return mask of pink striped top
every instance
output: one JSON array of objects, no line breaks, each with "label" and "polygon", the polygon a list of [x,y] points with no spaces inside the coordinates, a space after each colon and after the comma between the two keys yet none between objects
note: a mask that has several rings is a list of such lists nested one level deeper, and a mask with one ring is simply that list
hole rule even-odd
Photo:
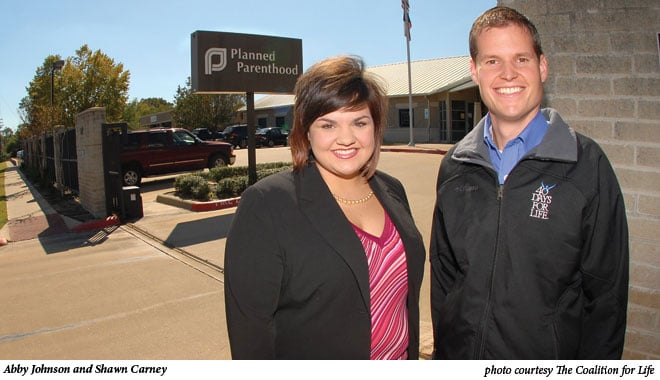
[{"label": "pink striped top", "polygon": [[371,328],[371,360],[385,360],[408,359],[407,351],[409,344],[407,302],[408,287],[407,274],[407,265],[404,246],[398,232],[389,217],[385,212],[385,225],[381,237],[374,236],[353,225],[354,229],[361,241],[366,254],[369,271],[370,297],[371,303],[370,307],[372,323]]}]

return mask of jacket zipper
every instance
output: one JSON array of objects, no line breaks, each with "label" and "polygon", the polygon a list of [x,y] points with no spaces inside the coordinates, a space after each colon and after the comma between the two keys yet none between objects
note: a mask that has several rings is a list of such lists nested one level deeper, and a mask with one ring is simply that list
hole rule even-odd
[{"label": "jacket zipper", "polygon": [[480,337],[480,341],[477,354],[476,352],[475,359],[482,360],[483,358],[486,345],[486,334],[485,332],[488,319],[491,312],[492,304],[492,297],[494,285],[495,272],[496,266],[500,243],[500,230],[502,214],[502,204],[504,188],[504,185],[498,183],[497,193],[498,211],[498,216],[496,240],[491,267],[490,279],[490,283],[486,305],[482,318],[479,330]]}]

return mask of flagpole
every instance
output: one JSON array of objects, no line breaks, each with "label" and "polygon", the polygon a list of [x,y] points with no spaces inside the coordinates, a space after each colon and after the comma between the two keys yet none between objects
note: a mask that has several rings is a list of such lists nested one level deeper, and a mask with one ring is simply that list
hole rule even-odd
[{"label": "flagpole", "polygon": [[413,127],[414,123],[412,101],[412,87],[411,72],[410,49],[410,29],[412,25],[410,20],[409,11],[409,0],[402,0],[401,5],[404,13],[403,17],[404,25],[404,34],[406,38],[407,58],[408,80],[408,90],[409,104],[408,108],[409,122],[409,127],[410,139],[408,145],[413,146],[415,145],[414,140]]},{"label": "flagpole", "polygon": [[415,146],[413,132],[413,121],[412,98],[412,91],[411,72],[410,49],[410,41],[407,37],[406,41],[407,49],[407,57],[408,79],[408,89],[409,95],[408,93],[409,106],[408,111],[409,109],[409,127],[410,135],[409,146]]}]

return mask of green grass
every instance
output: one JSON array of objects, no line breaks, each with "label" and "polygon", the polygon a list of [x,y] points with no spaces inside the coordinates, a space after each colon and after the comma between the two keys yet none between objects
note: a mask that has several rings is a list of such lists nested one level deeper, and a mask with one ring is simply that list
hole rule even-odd
[{"label": "green grass", "polygon": [[7,206],[5,190],[5,185],[4,187],[5,179],[5,171],[7,166],[7,162],[0,162],[0,229],[6,224],[8,219],[7,210]]}]

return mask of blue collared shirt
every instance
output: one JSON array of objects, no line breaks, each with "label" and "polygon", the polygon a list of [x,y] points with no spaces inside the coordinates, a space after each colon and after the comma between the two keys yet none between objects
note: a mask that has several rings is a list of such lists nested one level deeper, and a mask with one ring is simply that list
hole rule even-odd
[{"label": "blue collared shirt", "polygon": [[502,151],[499,151],[492,136],[492,126],[490,113],[486,116],[484,132],[484,141],[489,148],[490,158],[492,163],[498,174],[499,183],[503,184],[511,171],[525,154],[538,145],[546,134],[548,127],[548,122],[543,116],[540,110],[535,117],[517,137],[508,142]]}]

